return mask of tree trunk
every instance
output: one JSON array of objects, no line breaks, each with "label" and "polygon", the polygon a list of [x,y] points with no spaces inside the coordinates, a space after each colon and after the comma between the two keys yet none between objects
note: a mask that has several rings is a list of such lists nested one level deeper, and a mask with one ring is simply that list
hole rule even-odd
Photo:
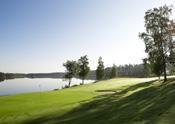
[{"label": "tree trunk", "polygon": [[164,82],[168,81],[167,80],[166,67],[165,57],[164,57],[163,61],[164,67],[163,65],[164,77]]},{"label": "tree trunk", "polygon": [[84,84],[84,78],[82,78],[82,84]]},{"label": "tree trunk", "polygon": [[69,78],[69,82],[68,86],[70,87],[71,82],[71,78]]}]

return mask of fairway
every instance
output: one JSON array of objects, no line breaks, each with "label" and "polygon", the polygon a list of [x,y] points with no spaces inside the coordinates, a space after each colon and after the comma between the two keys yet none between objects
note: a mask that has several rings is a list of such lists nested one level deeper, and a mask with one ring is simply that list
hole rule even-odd
[{"label": "fairway", "polygon": [[[131,121],[130,123],[140,122],[144,124],[151,120],[156,118],[162,115],[167,109],[172,108],[168,113],[174,114],[174,110],[175,108],[170,105],[174,102],[172,99],[175,95],[175,91],[171,90],[175,87],[172,83],[172,86],[160,87],[160,83],[153,78],[117,78],[119,79],[114,79],[102,81],[96,83],[83,85],[66,89],[56,91],[42,92],[15,95],[3,96],[0,97],[0,123],[5,124],[31,123],[29,124],[38,123],[49,123],[54,124],[56,123],[67,124],[95,123],[93,124],[100,123],[118,123],[116,122],[125,123]],[[161,122],[170,121],[165,113],[161,119]],[[151,112],[152,116],[150,117],[148,112]],[[175,81],[172,78],[170,81],[171,82]],[[161,102],[161,104],[157,103]]]}]

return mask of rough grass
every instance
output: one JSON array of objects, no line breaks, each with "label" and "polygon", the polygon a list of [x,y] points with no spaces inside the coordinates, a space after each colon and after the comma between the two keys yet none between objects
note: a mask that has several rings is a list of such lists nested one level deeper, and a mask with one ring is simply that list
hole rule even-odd
[{"label": "rough grass", "polygon": [[83,85],[63,90],[37,93],[23,94],[19,95],[1,96],[0,99],[0,123],[4,124],[9,123],[9,124],[13,123],[30,124],[96,124],[174,124],[175,120],[174,118],[175,114],[175,88],[174,79],[169,79],[167,85],[161,86],[159,81],[157,81],[153,78],[122,78],[118,79],[115,79],[97,82],[98,83]]}]

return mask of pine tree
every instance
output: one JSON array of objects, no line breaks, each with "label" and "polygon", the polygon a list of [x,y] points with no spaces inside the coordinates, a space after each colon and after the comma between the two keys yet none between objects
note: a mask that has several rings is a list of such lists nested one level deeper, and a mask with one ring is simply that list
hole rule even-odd
[{"label": "pine tree", "polygon": [[99,57],[98,62],[98,66],[96,70],[96,76],[97,80],[100,80],[104,79],[105,70],[104,69],[104,62],[102,61],[102,57]]}]

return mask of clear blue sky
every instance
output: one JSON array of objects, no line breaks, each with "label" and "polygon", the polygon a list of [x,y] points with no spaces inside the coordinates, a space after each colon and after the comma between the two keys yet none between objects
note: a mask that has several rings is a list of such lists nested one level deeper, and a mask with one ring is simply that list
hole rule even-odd
[{"label": "clear blue sky", "polygon": [[137,64],[142,62],[142,60],[145,56],[143,42],[138,37],[138,33],[144,31],[144,14],[146,10],[155,7],[157,7],[166,3],[167,5],[174,4],[174,0],[0,0],[0,71],[5,72],[25,72],[23,73],[32,72],[49,72],[64,71],[62,65],[67,59],[74,60],[78,59],[81,56],[87,54],[89,58],[91,69],[95,69],[97,65],[98,56],[102,56],[105,66],[110,66],[114,63],[118,65],[129,64]]}]

